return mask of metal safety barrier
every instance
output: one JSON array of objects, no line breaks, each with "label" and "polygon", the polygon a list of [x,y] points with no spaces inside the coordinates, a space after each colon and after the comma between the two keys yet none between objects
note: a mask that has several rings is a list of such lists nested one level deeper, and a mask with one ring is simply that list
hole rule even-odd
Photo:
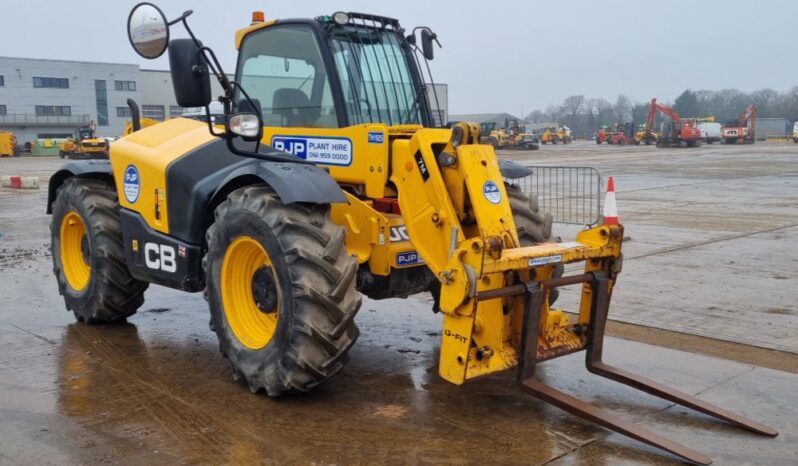
[{"label": "metal safety barrier", "polygon": [[603,188],[603,181],[598,170],[592,167],[573,167],[529,166],[533,171],[531,175],[521,178],[506,181],[519,187],[530,198],[533,194],[537,198],[541,212],[548,212],[552,214],[554,222],[567,224],[594,225],[600,222],[601,216],[601,196]]}]

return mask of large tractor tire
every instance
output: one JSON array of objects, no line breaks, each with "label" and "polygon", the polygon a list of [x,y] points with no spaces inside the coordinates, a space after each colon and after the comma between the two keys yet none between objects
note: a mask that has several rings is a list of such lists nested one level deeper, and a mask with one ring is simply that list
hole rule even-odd
[{"label": "large tractor tire", "polygon": [[492,136],[490,138],[489,136],[488,142],[494,149],[498,149],[499,147],[499,143],[497,138]]},{"label": "large tractor tire", "polygon": [[51,229],[51,252],[60,294],[64,297],[67,309],[73,312],[77,320],[87,323],[107,323],[121,321],[134,314],[144,301],[144,292],[149,284],[132,277],[126,265],[119,214],[118,196],[111,184],[96,179],[70,178],[59,187],[53,206]]},{"label": "large tractor tire", "polygon": [[[560,238],[552,237],[553,216],[549,213],[542,214],[536,197],[527,197],[519,187],[511,184],[504,184],[509,199],[519,239],[521,246],[531,246],[545,242],[558,242]],[[552,277],[561,277],[564,271],[564,266],[560,263],[554,267]],[[550,304],[554,303],[559,295],[559,290],[555,288],[550,291]]]},{"label": "large tractor tire", "polygon": [[209,249],[203,263],[207,280],[206,297],[210,304],[212,330],[218,335],[221,353],[231,361],[235,378],[243,377],[253,393],[263,390],[271,396],[308,391],[340,371],[348,361],[347,352],[360,334],[353,318],[361,305],[361,296],[356,290],[357,261],[346,252],[345,230],[332,222],[327,205],[284,204],[273,190],[266,186],[258,185],[238,189],[216,208],[214,222],[205,235]]}]

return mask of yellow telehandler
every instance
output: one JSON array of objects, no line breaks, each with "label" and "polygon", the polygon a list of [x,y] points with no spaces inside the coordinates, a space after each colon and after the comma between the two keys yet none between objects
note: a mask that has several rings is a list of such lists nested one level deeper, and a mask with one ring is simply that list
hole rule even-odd
[{"label": "yellow telehandler", "polygon": [[96,125],[92,121],[89,126],[83,126],[76,129],[74,137],[68,138],[59,144],[59,156],[62,158],[81,159],[102,158],[108,158],[109,149],[109,143],[103,138],[96,137]]},{"label": "yellow telehandler", "polygon": [[[137,312],[149,282],[205,295],[210,306],[211,326],[235,373],[253,392],[262,391],[273,396],[310,390],[340,371],[359,332],[354,320],[363,295],[378,299],[430,292],[443,319],[438,374],[456,385],[517,366],[517,382],[523,390],[564,410],[693,462],[708,464],[708,457],[542,383],[534,373],[542,361],[585,350],[588,370],[762,434],[777,435],[772,429],[682,392],[606,364],[601,358],[605,326],[612,290],[621,271],[623,226],[605,223],[580,232],[574,241],[559,244],[551,240],[552,216],[541,213],[536,202],[504,179],[528,176],[526,167],[498,162],[493,146],[481,144],[478,125],[460,122],[452,128],[432,128],[432,98],[428,96],[420,62],[432,60],[437,37],[428,27],[405,31],[395,19],[375,15],[339,12],[310,19],[266,20],[260,12],[234,36],[239,55],[234,79],[227,78],[212,50],[199,42],[188,24],[189,10],[170,22],[154,4],[141,3],[129,15],[128,34],[135,51],[149,60],[168,52],[177,103],[184,107],[210,107],[212,75],[223,88],[224,120],[175,118],[134,132],[113,144],[109,162],[72,161],[50,178],[47,209],[52,215],[52,254],[57,282],[67,308],[85,323],[120,321]],[[574,317],[554,306],[558,287],[579,286],[582,301]],[[170,26],[182,23],[190,38],[170,38]],[[565,263],[582,271],[562,277]]]}]

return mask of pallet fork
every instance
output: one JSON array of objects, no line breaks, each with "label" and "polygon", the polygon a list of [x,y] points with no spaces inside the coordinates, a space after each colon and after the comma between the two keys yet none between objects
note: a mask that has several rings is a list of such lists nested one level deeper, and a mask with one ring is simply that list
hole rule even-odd
[{"label": "pallet fork", "polygon": [[761,435],[773,437],[779,435],[776,430],[688,394],[633,373],[607,364],[602,359],[604,336],[611,291],[608,273],[604,271],[595,271],[578,275],[527,282],[482,293],[478,299],[483,300],[523,295],[525,304],[520,356],[517,371],[517,381],[521,389],[538,398],[567,412],[644,443],[671,453],[689,462],[706,465],[712,462],[710,458],[692,449],[594,406],[580,399],[549,386],[536,377],[535,371],[539,358],[538,336],[540,332],[541,312],[545,302],[547,290],[567,285],[582,284],[588,289],[591,297],[589,323],[584,331],[587,336],[585,345],[575,351],[584,349],[586,353],[586,367],[591,372],[700,412]]}]

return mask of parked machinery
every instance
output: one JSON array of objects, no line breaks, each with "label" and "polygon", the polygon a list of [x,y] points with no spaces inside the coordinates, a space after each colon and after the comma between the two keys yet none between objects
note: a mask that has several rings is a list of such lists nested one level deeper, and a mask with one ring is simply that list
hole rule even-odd
[{"label": "parked machinery", "polygon": [[570,129],[565,126],[560,126],[558,127],[554,127],[548,128],[541,134],[540,139],[541,144],[546,144],[550,143],[555,145],[559,143],[567,144],[573,142],[573,140]]},{"label": "parked machinery", "polygon": [[514,118],[505,118],[505,127],[497,128],[496,122],[484,123],[481,124],[481,134],[480,141],[484,144],[489,144],[496,149],[508,149],[535,150],[539,148],[537,136],[531,133],[527,133],[522,125]]},{"label": "parked machinery", "polygon": [[[419,60],[432,60],[435,34],[422,27],[419,41],[394,19],[375,15],[337,12],[312,19],[265,21],[261,13],[235,34],[240,63],[232,80],[223,71],[213,52],[193,37],[169,40],[169,24],[188,24],[189,11],[169,22],[154,4],[137,4],[129,16],[129,38],[140,55],[156,59],[167,49],[178,105],[209,108],[211,73],[223,88],[224,125],[178,117],[132,133],[113,144],[110,161],[71,161],[50,177],[47,208],[52,215],[51,250],[59,290],[76,319],[89,323],[121,321],[138,311],[150,282],[190,292],[204,292],[222,352],[232,364],[234,377],[254,392],[265,391],[272,396],[311,390],[340,371],[360,331],[354,319],[364,294],[376,300],[430,291],[443,320],[438,371],[443,380],[458,384],[517,366],[517,381],[523,390],[564,410],[695,463],[709,464],[710,458],[543,383],[535,373],[539,362],[585,350],[587,370],[761,434],[778,435],[774,430],[688,394],[607,364],[601,356],[610,298],[622,267],[623,226],[614,220],[579,232],[572,243],[552,243],[551,216],[540,213],[537,202],[503,180],[512,175],[490,146],[479,144],[479,126],[460,122],[452,128],[435,128]],[[576,286],[581,302],[575,316],[554,307],[557,287]],[[378,95],[368,89],[400,90],[388,71],[402,78],[407,98],[381,108]],[[290,68],[295,75],[311,75],[306,94],[299,79],[271,80],[273,72]],[[392,47],[395,62],[380,60],[372,48]],[[513,176],[528,176],[532,171],[516,164]],[[561,277],[567,263],[578,273]]]},{"label": "parked machinery", "polygon": [[0,157],[11,157],[19,155],[19,148],[17,147],[17,143],[16,138],[14,133],[9,131],[0,131]]},{"label": "parked machinery", "polygon": [[696,119],[697,126],[701,132],[701,138],[704,143],[711,144],[715,142],[719,142],[721,139],[722,129],[721,124],[716,122],[716,118],[713,116],[707,116],[709,117],[697,118]]},{"label": "parked machinery", "polygon": [[636,144],[640,143],[635,136],[635,124],[632,122],[628,122],[623,124],[617,124],[614,132],[608,141],[609,144],[617,145]]},{"label": "parked machinery", "polygon": [[670,121],[663,122],[660,136],[655,145],[660,148],[671,147],[701,147],[701,133],[697,126],[694,118],[688,118],[682,119],[675,110],[662,103],[658,102],[656,98],[652,98],[646,124],[646,132],[644,137],[650,137],[654,123],[657,111],[660,111],[670,118]]},{"label": "parked machinery", "polygon": [[107,158],[109,145],[107,141],[103,138],[96,137],[96,128],[93,122],[90,126],[79,127],[75,132],[75,136],[67,139],[60,144],[59,151],[59,157],[64,158],[80,159],[87,158]]},{"label": "parked machinery", "polygon": [[721,142],[725,144],[734,144],[739,142],[745,144],[754,144],[756,136],[756,107],[755,103],[751,103],[742,113],[739,119],[735,121],[731,121],[722,126],[721,131]]},{"label": "parked machinery", "polygon": [[796,122],[794,122],[793,127],[792,135],[792,139],[794,143],[798,144],[798,121]]},{"label": "parked machinery", "polygon": [[596,135],[596,139],[595,140],[597,144],[605,143],[609,144],[609,140],[611,139],[613,133],[612,132],[607,125],[602,125]]},{"label": "parked machinery", "polygon": [[659,139],[660,133],[655,131],[647,131],[647,124],[640,124],[637,129],[635,135],[636,143],[639,144],[651,145],[656,143]]}]

